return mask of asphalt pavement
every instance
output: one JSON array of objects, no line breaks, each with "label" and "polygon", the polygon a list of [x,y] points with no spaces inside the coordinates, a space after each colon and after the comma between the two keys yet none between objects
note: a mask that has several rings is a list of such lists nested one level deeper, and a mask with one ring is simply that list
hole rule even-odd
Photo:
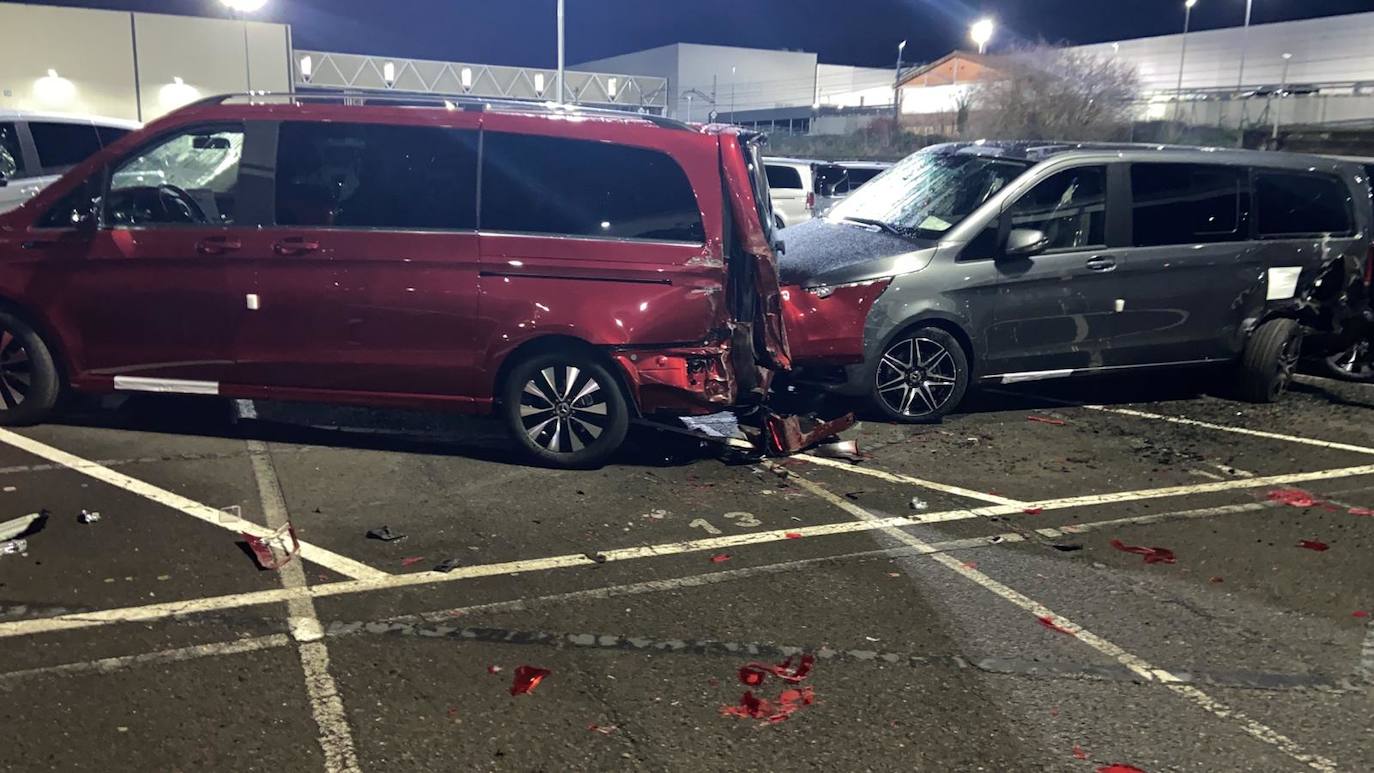
[{"label": "asphalt pavement", "polygon": [[[858,462],[808,456],[752,462],[677,436],[640,428],[615,464],[589,473],[523,467],[493,421],[435,414],[197,398],[125,397],[78,401],[57,424],[0,432],[0,520],[46,510],[25,554],[0,556],[0,766],[7,770],[393,770],[1358,771],[1374,769],[1374,514],[1374,388],[1307,378],[1276,406],[1240,404],[1196,377],[1031,384],[977,393],[961,413],[935,426],[900,426],[865,420],[849,432],[866,456]],[[280,570],[261,569],[246,543],[289,522],[302,550]],[[405,538],[388,542],[366,536],[383,525]]]}]

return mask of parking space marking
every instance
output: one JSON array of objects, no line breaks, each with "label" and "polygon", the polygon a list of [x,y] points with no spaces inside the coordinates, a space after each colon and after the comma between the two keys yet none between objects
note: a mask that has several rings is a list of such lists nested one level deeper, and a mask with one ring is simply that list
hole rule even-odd
[{"label": "parking space marking", "polygon": [[1231,426],[1132,409],[1109,407],[1101,405],[1083,405],[1084,408],[1096,411],[1137,418],[1161,421],[1186,426],[1191,426],[1245,435],[1314,446],[1324,448],[1368,455],[1374,455],[1374,448],[1350,444]]},{"label": "parking space marking", "polygon": [[895,483],[912,485],[964,498],[1019,508],[1025,507],[1027,503],[1022,501],[951,485],[934,482],[899,473],[894,473],[876,469],[868,468],[838,460],[806,454],[799,454],[791,458],[799,458],[816,465],[830,467]]},{"label": "parking space marking", "polygon": [[48,675],[75,676],[93,674],[104,674],[144,665],[162,665],[207,657],[240,654],[287,646],[292,642],[285,633],[264,636],[178,648],[134,655],[104,658],[89,661],[34,668],[0,674],[0,690],[17,687],[20,681],[34,677]]},{"label": "parking space marking", "polygon": [[[329,670],[329,653],[324,641],[324,632],[315,610],[314,601],[308,595],[287,598],[288,629],[296,642],[311,712],[319,730],[319,742],[325,758],[325,769],[333,773],[355,773],[361,771],[354,743],[337,685]],[[268,447],[263,441],[248,440],[247,445],[267,527],[274,531],[288,523],[288,512]],[[301,560],[287,562],[278,572],[283,588],[287,590],[308,588]]]},{"label": "parking space marking", "polygon": [[[121,473],[100,464],[77,456],[8,430],[0,429],[0,441],[26,452],[191,516],[201,521],[235,533],[245,533],[260,537],[271,536],[273,530]],[[362,563],[309,543],[301,542],[300,557],[337,573],[356,579],[379,579],[390,575]]]},{"label": "parking space marking", "polygon": [[[935,550],[933,546],[898,528],[883,528],[884,533],[912,547],[951,570],[1036,617],[1049,619],[1057,626],[1070,632],[1081,642],[1129,669],[1145,681],[1156,682],[1219,718],[1234,721],[1249,735],[1278,749],[1293,759],[1323,773],[1335,773],[1337,764],[1328,758],[1308,752],[1298,743],[1193,686],[1183,683],[1183,679],[1169,671],[1155,666],[1142,658],[1064,618],[1051,609],[952,556]],[[804,478],[796,477],[797,484],[819,498],[836,506],[865,523],[883,520],[855,504]]]},{"label": "parking space marking", "polygon": [[1361,466],[1267,476],[1260,476],[1208,483],[1081,496],[1034,502],[1037,506],[1047,510],[1131,502],[1151,499],[1223,492],[1253,488],[1259,488],[1367,475],[1374,475],[1374,464]]}]

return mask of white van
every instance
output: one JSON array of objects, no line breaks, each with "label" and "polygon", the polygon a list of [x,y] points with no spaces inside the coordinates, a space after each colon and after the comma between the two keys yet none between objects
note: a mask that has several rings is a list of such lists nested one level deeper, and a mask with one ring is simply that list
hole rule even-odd
[{"label": "white van", "polygon": [[815,200],[814,167],[819,161],[774,157],[765,157],[763,161],[768,182],[776,227],[785,228],[812,219]]},{"label": "white van", "polygon": [[0,213],[14,209],[56,179],[68,169],[117,139],[141,127],[137,122],[96,117],[8,111],[0,111]]}]

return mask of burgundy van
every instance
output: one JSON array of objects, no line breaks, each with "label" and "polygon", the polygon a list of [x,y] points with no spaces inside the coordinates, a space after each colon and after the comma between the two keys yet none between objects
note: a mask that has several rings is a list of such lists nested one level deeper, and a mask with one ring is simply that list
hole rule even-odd
[{"label": "burgundy van", "polygon": [[97,154],[0,221],[0,424],[40,423],[66,390],[164,392],[498,412],[524,450],[545,464],[579,468],[601,463],[623,442],[631,418],[654,413],[705,413],[762,398],[773,369],[788,368],[766,187],[751,136],[725,127],[696,128],[651,116],[509,103],[417,103],[340,97],[216,97],[175,112]]}]

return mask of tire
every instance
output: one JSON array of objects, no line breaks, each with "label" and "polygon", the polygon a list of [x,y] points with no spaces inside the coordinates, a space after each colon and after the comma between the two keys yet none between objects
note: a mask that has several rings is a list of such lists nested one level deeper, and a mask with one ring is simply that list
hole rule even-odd
[{"label": "tire", "polygon": [[1296,370],[1301,351],[1302,329],[1296,320],[1284,318],[1278,318],[1267,321],[1258,327],[1247,342],[1241,359],[1238,383],[1239,396],[1246,401],[1258,403],[1271,403],[1277,401],[1287,389]]},{"label": "tire", "polygon": [[8,311],[0,311],[0,426],[23,426],[42,422],[52,413],[62,392],[61,379],[49,348],[38,333],[25,321]]},{"label": "tire", "polygon": [[926,326],[904,331],[886,344],[870,373],[870,395],[872,403],[884,417],[893,422],[914,423],[938,421],[952,411],[962,400],[969,386],[970,368],[966,354],[957,339],[944,329]]},{"label": "tire", "polygon": [[1321,359],[1321,373],[1328,377],[1350,382],[1367,383],[1374,382],[1374,349],[1368,340],[1361,340],[1339,353]]},{"label": "tire", "polygon": [[534,354],[518,362],[511,370],[502,390],[500,410],[509,432],[527,456],[537,463],[555,468],[586,469],[602,466],[623,443],[630,425],[628,404],[619,383],[593,353],[573,349],[568,351]]}]

